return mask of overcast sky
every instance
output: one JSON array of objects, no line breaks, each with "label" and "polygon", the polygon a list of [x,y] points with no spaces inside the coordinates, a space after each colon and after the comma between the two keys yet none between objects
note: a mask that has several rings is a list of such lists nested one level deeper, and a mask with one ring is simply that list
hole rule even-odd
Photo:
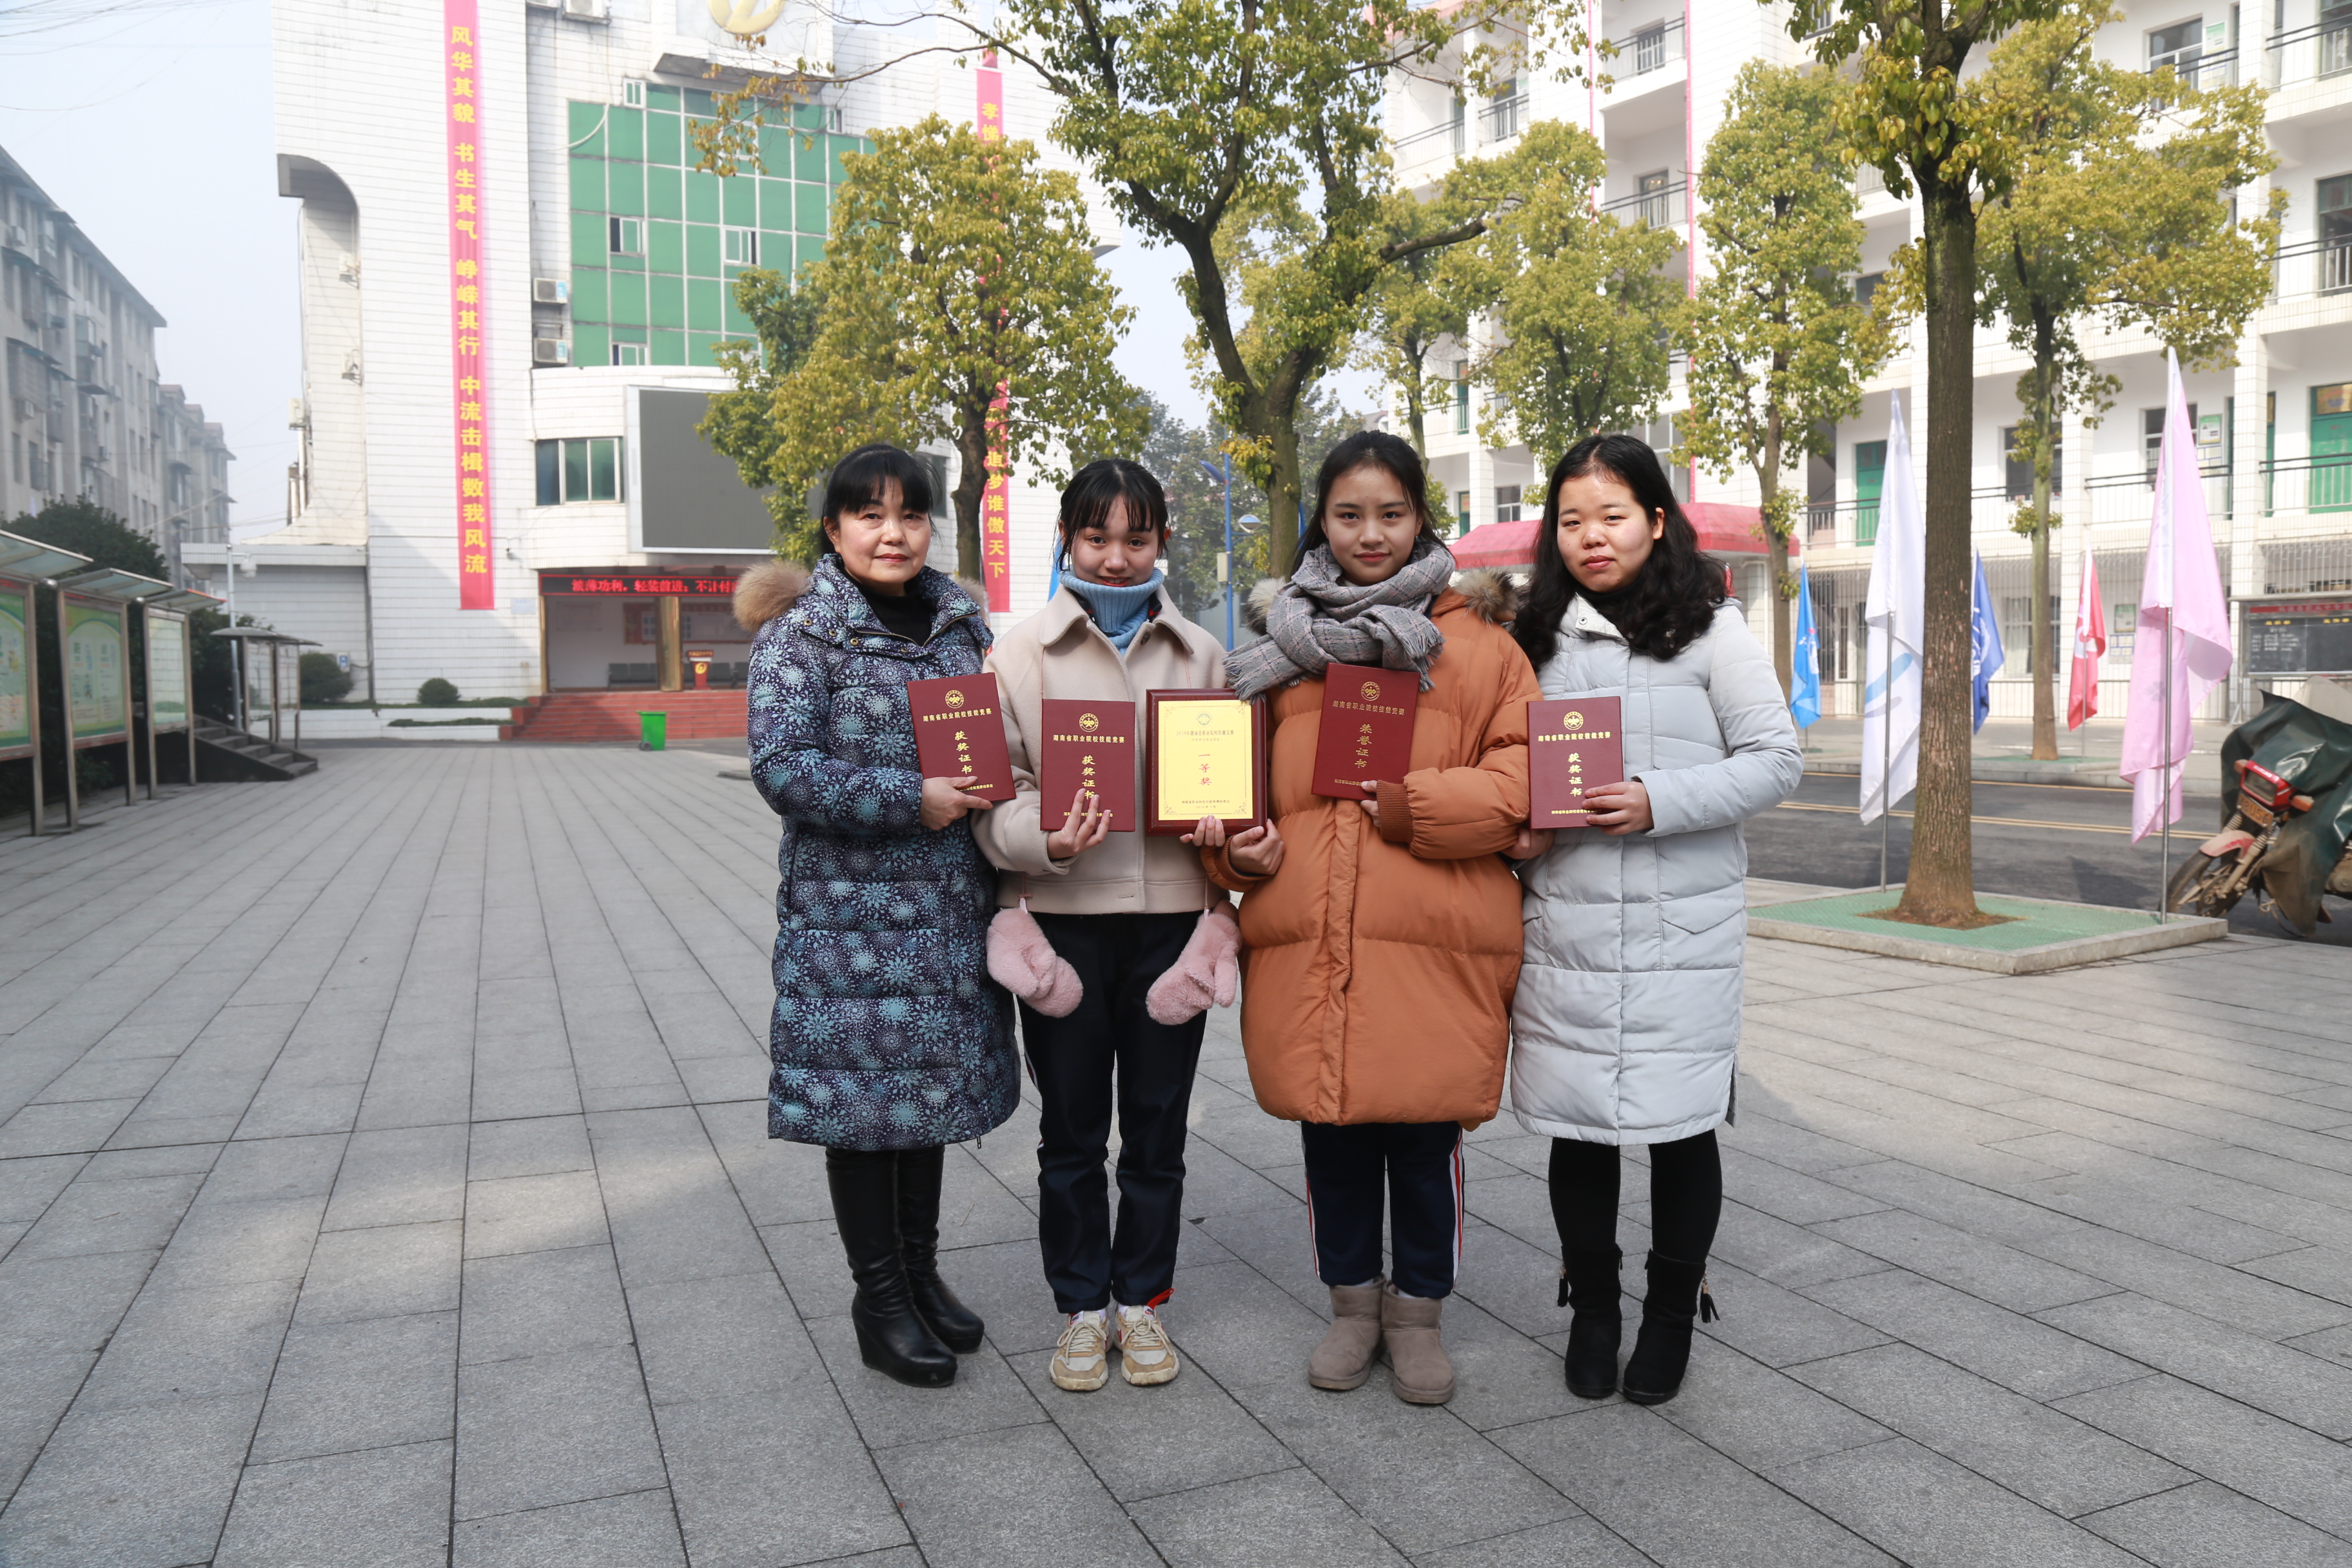
[{"label": "overcast sky", "polygon": [[[80,26],[36,37],[0,36],[0,143],[74,219],[168,321],[157,344],[161,379],[180,384],[224,429],[236,458],[229,472],[236,521],[249,531],[275,526],[284,516],[284,471],[294,452],[286,417],[289,399],[300,394],[292,203],[276,195],[268,0],[175,0],[171,5],[80,7],[102,15]],[[1191,421],[1203,413],[1181,350],[1192,323],[1173,288],[1181,253],[1128,244],[1105,258],[1124,299],[1139,312],[1117,358],[1126,374]],[[1348,394],[1361,402],[1360,377],[1349,377]]]}]

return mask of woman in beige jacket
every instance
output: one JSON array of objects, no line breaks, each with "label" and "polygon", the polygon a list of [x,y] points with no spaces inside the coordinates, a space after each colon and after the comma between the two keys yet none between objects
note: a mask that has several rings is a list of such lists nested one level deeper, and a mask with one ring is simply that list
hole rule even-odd
[{"label": "woman in beige jacket", "polygon": [[[1175,607],[1158,567],[1170,531],[1162,486],[1138,463],[1107,459],[1081,468],[1061,498],[1062,585],[1045,609],[1000,637],[985,666],[998,679],[1017,796],[972,820],[981,849],[1000,869],[1000,904],[1026,904],[1054,952],[1074,970],[1083,992],[1074,1011],[1053,1017],[1024,1003],[1020,1009],[1024,1047],[1042,1103],[1039,1230],[1045,1271],[1066,1321],[1049,1371],[1057,1386],[1079,1392],[1103,1386],[1114,1342],[1128,1383],[1167,1383],[1180,1365],[1156,1314],[1170,1294],[1180,1229],[1188,1100],[1203,1034],[1202,1016],[1171,1026],[1150,1016],[1145,994],[1178,961],[1210,900],[1222,901],[1188,838],[1146,836],[1139,821],[1115,834],[1095,798],[1080,791],[1058,831],[1045,830],[1038,781],[1044,699],[1134,702],[1139,730],[1128,749],[1139,754],[1148,690],[1222,687],[1224,649]],[[1115,1081],[1120,1140],[1118,1226],[1110,1224],[1105,1170]],[[1144,804],[1140,754],[1132,757],[1139,815]]]}]

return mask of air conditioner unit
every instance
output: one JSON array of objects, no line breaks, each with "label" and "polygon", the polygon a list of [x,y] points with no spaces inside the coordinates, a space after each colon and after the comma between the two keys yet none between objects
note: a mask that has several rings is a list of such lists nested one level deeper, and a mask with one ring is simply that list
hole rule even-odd
[{"label": "air conditioner unit", "polygon": [[568,280],[550,278],[537,278],[532,280],[532,300],[534,304],[563,306],[568,305],[569,292]]},{"label": "air conditioner unit", "polygon": [[562,15],[571,19],[593,22],[604,22],[608,16],[607,0],[562,0],[561,7]]},{"label": "air conditioner unit", "polygon": [[553,10],[557,8],[557,0],[526,0],[527,5],[530,8]]},{"label": "air conditioner unit", "polygon": [[567,340],[556,337],[534,337],[533,342],[533,362],[538,364],[564,365],[570,363],[571,346]]}]

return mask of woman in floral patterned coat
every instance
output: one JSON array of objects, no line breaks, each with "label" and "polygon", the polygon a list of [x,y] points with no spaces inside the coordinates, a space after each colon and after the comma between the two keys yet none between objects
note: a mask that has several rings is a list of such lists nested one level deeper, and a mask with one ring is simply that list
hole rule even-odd
[{"label": "woman in floral patterned coat", "polygon": [[928,468],[901,449],[876,445],[850,453],[834,469],[824,505],[825,551],[814,573],[775,564],[748,574],[736,593],[737,619],[756,630],[750,675],[750,761],[754,784],[782,819],[769,1121],[771,1137],[826,1146],[829,1187],[857,1292],[852,1313],[865,1362],[903,1382],[931,1387],[953,1382],[956,1352],[978,1350],[983,1327],[939,1278],[936,1262],[943,1145],[982,1135],[1007,1121],[1019,1100],[1010,998],[985,973],[985,931],[995,909],[995,877],[964,818],[989,805],[961,792],[972,780],[921,776],[905,688],[910,680],[978,674],[992,638],[979,606],[945,574],[927,567],[932,495]]}]

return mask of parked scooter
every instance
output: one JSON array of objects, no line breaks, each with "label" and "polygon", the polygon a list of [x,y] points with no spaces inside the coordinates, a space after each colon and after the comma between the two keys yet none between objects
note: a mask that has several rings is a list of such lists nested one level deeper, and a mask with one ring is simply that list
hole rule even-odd
[{"label": "parked scooter", "polygon": [[2352,900],[2352,688],[2314,677],[2296,700],[2266,693],[2262,712],[2232,731],[2222,745],[2225,826],[2184,861],[2167,889],[2167,908],[2174,912],[2223,916],[2250,890],[2274,917],[2305,937],[2330,917],[2322,905],[2322,893]]}]

